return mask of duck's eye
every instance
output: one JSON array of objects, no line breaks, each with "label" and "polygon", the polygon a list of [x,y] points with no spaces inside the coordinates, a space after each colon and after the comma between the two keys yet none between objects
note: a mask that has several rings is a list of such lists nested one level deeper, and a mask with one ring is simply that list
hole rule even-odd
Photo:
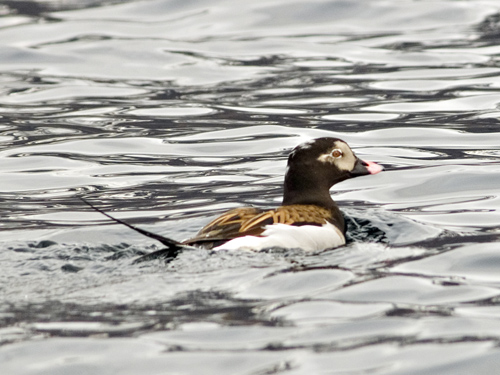
[{"label": "duck's eye", "polygon": [[340,158],[343,154],[341,150],[339,149],[334,149],[331,153],[332,157],[335,158]]}]

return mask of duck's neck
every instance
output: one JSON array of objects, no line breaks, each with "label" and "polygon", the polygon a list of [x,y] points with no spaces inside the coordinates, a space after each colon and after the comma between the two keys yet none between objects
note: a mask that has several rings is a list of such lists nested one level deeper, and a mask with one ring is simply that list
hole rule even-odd
[{"label": "duck's neck", "polygon": [[299,169],[289,167],[285,176],[283,200],[282,205],[309,204],[315,205],[329,209],[337,209],[337,205],[330,196],[329,190],[331,186],[330,182],[320,176],[321,171],[317,171],[311,168],[299,168]]}]

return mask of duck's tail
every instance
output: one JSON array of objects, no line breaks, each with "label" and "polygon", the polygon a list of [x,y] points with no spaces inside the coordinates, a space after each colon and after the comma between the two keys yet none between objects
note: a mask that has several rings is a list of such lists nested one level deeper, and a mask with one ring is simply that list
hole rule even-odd
[{"label": "duck's tail", "polygon": [[156,240],[166,246],[166,248],[141,256],[133,261],[134,264],[155,259],[163,259],[167,261],[170,261],[176,258],[179,253],[187,249],[193,249],[193,247],[186,245],[174,240],[140,228],[114,217],[102,210],[83,198],[79,199],[95,211],[100,213],[115,222],[123,225],[143,235]]}]

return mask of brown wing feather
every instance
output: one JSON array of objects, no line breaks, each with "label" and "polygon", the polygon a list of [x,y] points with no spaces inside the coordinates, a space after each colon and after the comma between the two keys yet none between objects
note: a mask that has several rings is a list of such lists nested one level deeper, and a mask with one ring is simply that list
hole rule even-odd
[{"label": "brown wing feather", "polygon": [[[198,232],[196,236],[183,242],[187,244],[200,244],[206,242],[208,246],[212,242],[226,241],[242,235],[240,230],[243,224],[244,223],[261,214],[262,210],[249,207],[244,207],[238,208],[229,211],[220,216],[209,223]],[[259,233],[261,232],[253,234],[256,235],[261,234]]]},{"label": "brown wing feather", "polygon": [[251,235],[258,236],[265,230],[265,226],[274,224],[303,225],[322,225],[328,221],[332,222],[332,218],[335,213],[328,209],[313,205],[291,205],[287,206],[282,206],[274,210],[264,211],[255,208],[247,207],[233,209],[215,219],[200,230],[196,236],[184,242],[185,244],[201,246],[207,248],[218,246],[231,239],[242,236]]}]

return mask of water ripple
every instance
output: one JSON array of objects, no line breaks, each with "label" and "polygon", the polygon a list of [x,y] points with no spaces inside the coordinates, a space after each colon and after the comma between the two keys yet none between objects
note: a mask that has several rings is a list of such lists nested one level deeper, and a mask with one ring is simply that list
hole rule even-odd
[{"label": "water ripple", "polygon": [[[0,370],[2,374],[105,372],[126,374],[145,373],[214,374],[341,373],[400,374],[454,374],[488,373],[499,365],[498,262],[495,249],[500,236],[498,111],[500,10],[497,0],[457,1],[269,1],[44,1],[32,0],[23,2],[5,1],[0,6],[0,212],[0,261],[2,265],[0,317]],[[110,221],[82,204],[81,195],[115,216],[141,227],[182,241],[221,212],[244,204],[264,208],[280,205],[288,152],[300,142],[325,135],[345,139],[361,158],[381,163],[386,170],[378,175],[344,181],[330,191],[346,216],[348,246],[315,254],[275,249],[257,253],[186,251],[168,265],[158,260],[134,265],[134,258],[160,249],[160,245]]]}]

